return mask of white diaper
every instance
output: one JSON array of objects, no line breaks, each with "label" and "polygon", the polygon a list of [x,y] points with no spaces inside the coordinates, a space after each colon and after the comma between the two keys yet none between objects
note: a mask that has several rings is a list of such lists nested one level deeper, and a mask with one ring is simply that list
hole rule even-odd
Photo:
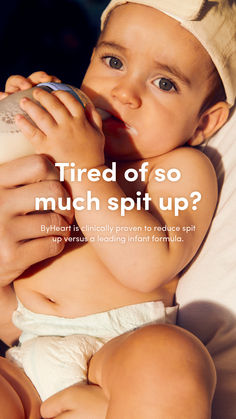
[{"label": "white diaper", "polygon": [[162,301],[140,303],[111,310],[110,311],[72,319],[45,315],[32,312],[24,307],[18,300],[18,308],[13,314],[13,322],[22,332],[19,345],[11,348],[7,351],[6,356],[24,370],[26,374],[31,380],[43,401],[57,392],[78,382],[87,382],[87,365],[92,356],[108,341],[117,336],[145,325],[159,323],[176,323],[177,307],[165,307]]}]

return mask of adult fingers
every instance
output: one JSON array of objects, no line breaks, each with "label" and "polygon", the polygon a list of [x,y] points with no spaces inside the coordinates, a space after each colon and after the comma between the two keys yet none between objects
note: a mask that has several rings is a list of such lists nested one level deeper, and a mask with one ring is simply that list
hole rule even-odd
[{"label": "adult fingers", "polygon": [[61,183],[60,181],[48,180],[48,181],[40,182],[23,186],[17,188],[5,190],[2,205],[1,212],[6,213],[10,216],[19,215],[24,215],[31,212],[38,211],[53,211],[64,216],[66,218],[71,220],[71,210],[66,208],[72,205],[68,193]]},{"label": "adult fingers", "polygon": [[49,258],[56,256],[61,253],[65,246],[66,242],[62,237],[53,236],[49,237],[45,237],[17,243],[10,242],[4,239],[0,241],[0,275],[1,287],[9,284],[23,273],[27,269],[32,265]]},{"label": "adult fingers", "polygon": [[16,250],[16,260],[18,260],[18,269],[23,272],[32,265],[54,256],[56,256],[61,253],[65,246],[66,242],[62,237],[59,241],[60,237],[54,236],[48,237],[40,238],[28,241],[24,243],[20,244]]},{"label": "adult fingers", "polygon": [[13,237],[16,242],[48,236],[55,236],[70,237],[71,225],[66,221],[64,217],[54,212],[44,213],[36,214],[28,214],[24,216],[18,216],[13,219],[11,223],[8,227],[9,231],[9,234]]},{"label": "adult fingers", "polygon": [[17,160],[0,165],[0,215],[4,226],[4,219],[9,220],[12,216],[29,213],[35,210],[35,197],[48,197],[50,196],[55,198],[55,211],[62,214],[66,218],[69,223],[71,223],[73,219],[74,213],[73,209],[63,210],[58,210],[57,202],[59,197],[63,203],[69,198],[69,195],[61,182],[59,182],[59,171],[51,161],[44,155],[33,155],[17,159]]},{"label": "adult fingers", "polygon": [[12,161],[0,165],[0,186],[7,188],[12,188],[20,185],[31,184],[45,180],[59,180],[59,174],[58,170],[50,159],[45,155],[29,155],[31,156],[22,157]]}]

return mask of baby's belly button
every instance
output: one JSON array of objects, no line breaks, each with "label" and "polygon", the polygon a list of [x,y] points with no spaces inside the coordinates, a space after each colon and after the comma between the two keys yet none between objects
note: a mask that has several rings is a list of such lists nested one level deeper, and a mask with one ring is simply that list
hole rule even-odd
[{"label": "baby's belly button", "polygon": [[16,290],[16,295],[24,306],[28,309],[32,311],[37,313],[48,314],[54,315],[55,313],[57,304],[55,299],[32,289],[21,287],[17,287]]}]

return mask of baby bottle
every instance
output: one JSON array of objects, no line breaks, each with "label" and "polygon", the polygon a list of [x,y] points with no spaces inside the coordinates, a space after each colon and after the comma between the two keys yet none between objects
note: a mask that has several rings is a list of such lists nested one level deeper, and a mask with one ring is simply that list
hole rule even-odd
[{"label": "baby bottle", "polygon": [[46,83],[41,83],[34,87],[27,90],[17,92],[0,101],[0,164],[27,155],[34,154],[34,149],[30,142],[23,135],[17,127],[15,123],[15,114],[23,114],[26,118],[30,120],[29,116],[23,111],[19,104],[22,97],[27,97],[37,103],[37,102],[33,97],[33,91],[35,87],[39,87],[49,92],[57,90],[63,90],[72,94],[81,104],[84,107],[91,100],[80,90],[72,86],[66,84],[51,82]]}]

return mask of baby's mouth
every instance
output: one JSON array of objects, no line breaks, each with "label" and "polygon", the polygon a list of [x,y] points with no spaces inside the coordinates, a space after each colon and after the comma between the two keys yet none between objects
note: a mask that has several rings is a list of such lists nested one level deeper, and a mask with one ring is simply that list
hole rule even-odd
[{"label": "baby's mouth", "polygon": [[100,115],[102,119],[102,121],[111,120],[117,121],[117,123],[120,123],[121,127],[129,131],[130,133],[138,135],[137,134],[137,130],[133,127],[132,127],[126,123],[121,119],[117,117],[113,114],[105,110],[100,108],[96,108],[97,111]]}]

